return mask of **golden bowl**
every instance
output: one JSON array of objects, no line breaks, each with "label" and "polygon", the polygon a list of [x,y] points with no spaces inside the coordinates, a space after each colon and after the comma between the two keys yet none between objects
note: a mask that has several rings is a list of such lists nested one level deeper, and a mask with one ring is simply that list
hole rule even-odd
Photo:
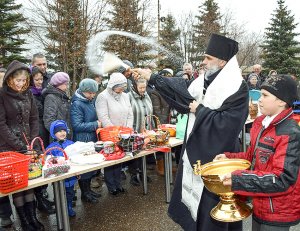
[{"label": "golden bowl", "polygon": [[214,219],[225,222],[232,222],[239,221],[245,218],[252,214],[252,209],[248,205],[243,202],[239,201],[231,190],[231,186],[224,186],[222,182],[222,176],[232,172],[236,170],[244,170],[249,168],[251,164],[249,161],[242,159],[224,159],[208,163],[202,166],[199,160],[194,168],[194,172],[196,175],[200,175],[203,180],[205,187],[211,192],[220,196],[220,200],[221,200],[217,206],[211,210],[211,215]]}]

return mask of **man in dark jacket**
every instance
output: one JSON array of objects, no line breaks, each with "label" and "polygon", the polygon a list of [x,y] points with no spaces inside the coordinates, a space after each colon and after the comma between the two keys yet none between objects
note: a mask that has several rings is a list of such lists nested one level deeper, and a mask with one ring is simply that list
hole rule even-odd
[{"label": "man in dark jacket", "polygon": [[203,63],[205,66],[205,78],[198,78],[191,82],[187,82],[182,78],[166,78],[152,74],[144,70],[137,69],[133,70],[143,77],[149,80],[149,84],[154,84],[156,88],[170,105],[181,113],[189,113],[186,135],[182,150],[182,158],[179,165],[174,189],[168,212],[170,217],[176,222],[181,225],[184,230],[194,231],[199,230],[205,231],[209,230],[218,231],[225,231],[242,230],[242,222],[229,223],[216,221],[210,217],[210,210],[215,207],[219,201],[219,197],[211,193],[204,187],[201,177],[194,175],[192,166],[199,160],[204,164],[212,161],[215,154],[223,153],[227,150],[239,150],[239,142],[238,137],[241,130],[248,115],[248,89],[246,84],[241,75],[237,61],[236,56],[238,49],[238,43],[235,41],[220,35],[212,34],[208,45]]},{"label": "man in dark jacket", "polygon": [[51,73],[47,72],[47,62],[46,58],[43,54],[39,53],[37,53],[33,55],[32,60],[32,64],[31,64],[34,68],[34,66],[38,67],[43,74],[43,88],[46,88],[50,80],[53,75],[53,73]]}]

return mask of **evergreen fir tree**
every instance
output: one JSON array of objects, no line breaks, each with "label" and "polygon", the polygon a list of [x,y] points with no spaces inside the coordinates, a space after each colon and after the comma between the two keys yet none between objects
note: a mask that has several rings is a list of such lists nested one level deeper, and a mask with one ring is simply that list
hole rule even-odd
[{"label": "evergreen fir tree", "polygon": [[[147,36],[151,33],[145,30],[142,21],[139,16],[141,9],[139,5],[141,0],[109,0],[112,7],[111,11],[109,13],[111,17],[106,19],[109,29],[119,31],[123,31],[128,32],[142,36]],[[104,44],[104,50],[118,55],[120,59],[124,60],[125,59],[131,61],[134,65],[138,65],[138,64],[151,58],[147,53],[151,48],[147,45],[138,42],[130,38],[118,35],[114,35],[106,40]]]},{"label": "evergreen fir tree", "polygon": [[265,39],[264,43],[262,46],[263,50],[264,66],[268,71],[272,69],[277,70],[277,73],[287,74],[293,72],[296,70],[299,74],[300,66],[299,57],[295,56],[300,53],[300,44],[294,39],[298,34],[294,32],[297,25],[295,22],[294,15],[292,15],[285,5],[285,0],[277,0],[278,8],[274,11],[273,18],[272,18],[268,28],[266,28]]},{"label": "evergreen fir tree", "polygon": [[19,13],[15,13],[23,6],[20,4],[15,4],[15,0],[6,0],[4,1],[0,1],[0,62],[5,68],[12,60],[17,60],[23,62],[27,62],[26,58],[21,55],[22,50],[23,51],[27,49],[22,48],[22,45],[25,44],[25,39],[19,38],[23,35],[29,33],[30,30],[26,29],[19,24],[24,22],[25,18]]},{"label": "evergreen fir tree", "polygon": [[[174,75],[176,70],[181,67],[181,65],[177,60],[180,60],[182,56],[182,52],[180,51],[180,47],[178,43],[179,37],[181,32],[179,28],[176,26],[176,22],[174,17],[170,14],[169,13],[162,24],[161,23],[162,27],[159,37],[160,39],[159,43],[165,48],[172,53],[172,56],[161,53],[159,61],[158,64],[158,69],[170,68],[174,70]],[[174,59],[175,57],[176,59],[175,61]]]},{"label": "evergreen fir tree", "polygon": [[194,46],[192,49],[193,53],[193,57],[190,59],[193,61],[202,61],[205,50],[208,44],[209,39],[212,33],[215,33],[220,34],[221,29],[220,20],[220,14],[218,4],[213,0],[206,0],[203,4],[199,6],[199,14],[196,18],[197,23],[193,26],[194,30],[194,34],[193,41]]}]

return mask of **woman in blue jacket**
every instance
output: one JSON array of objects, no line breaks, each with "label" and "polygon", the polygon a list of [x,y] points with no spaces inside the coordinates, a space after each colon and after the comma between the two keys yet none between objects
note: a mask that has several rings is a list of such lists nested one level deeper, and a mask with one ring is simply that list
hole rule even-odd
[{"label": "woman in blue jacket", "polygon": [[[90,141],[95,142],[97,141],[96,131],[101,125],[101,124],[97,117],[94,98],[98,90],[98,83],[92,79],[86,78],[81,81],[78,88],[72,98],[71,103],[71,123],[73,131],[73,141],[90,142]],[[98,199],[101,195],[91,190],[90,183],[91,183],[91,179],[95,172],[90,172],[88,173],[82,174],[79,182],[78,180],[81,191],[81,199],[86,202],[97,203]]]}]

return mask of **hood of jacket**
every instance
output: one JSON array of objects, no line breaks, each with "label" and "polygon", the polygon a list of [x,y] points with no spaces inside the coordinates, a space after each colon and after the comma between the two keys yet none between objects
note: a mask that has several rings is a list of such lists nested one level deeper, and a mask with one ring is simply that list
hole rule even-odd
[{"label": "hood of jacket", "polygon": [[66,128],[68,134],[69,132],[69,130],[67,125],[65,121],[61,120],[57,120],[53,122],[52,122],[50,126],[50,134],[53,139],[56,139],[56,137],[54,133],[54,129],[59,126],[62,126]]},{"label": "hood of jacket", "polygon": [[29,67],[25,65],[26,64],[20,62],[16,60],[13,61],[8,65],[7,70],[5,73],[4,77],[3,78],[3,86],[7,86],[7,85],[6,81],[8,77],[12,75],[12,74],[18,70],[24,70],[28,71],[29,74],[30,72],[30,71]]}]

